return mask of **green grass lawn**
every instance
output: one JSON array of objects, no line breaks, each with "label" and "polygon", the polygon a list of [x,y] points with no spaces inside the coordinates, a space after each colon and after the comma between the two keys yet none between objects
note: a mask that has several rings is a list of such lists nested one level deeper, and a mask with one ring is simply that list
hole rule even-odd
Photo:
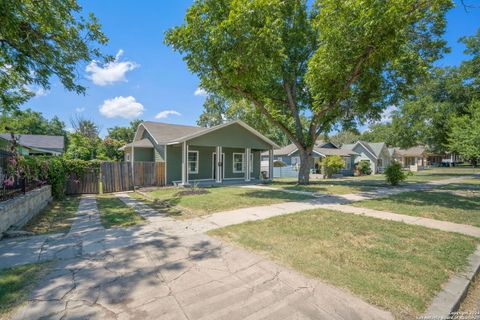
[{"label": "green grass lawn", "polygon": [[0,319],[10,319],[13,315],[16,309],[26,302],[30,293],[40,278],[47,274],[50,268],[48,263],[43,263],[41,264],[30,264],[22,266],[1,270],[0,271]]},{"label": "green grass lawn", "polygon": [[[310,192],[328,194],[341,194],[358,193],[372,190],[378,188],[387,188],[392,187],[386,182],[384,174],[379,174],[375,175],[354,177],[347,177],[332,179],[310,179],[310,185],[297,185],[297,178],[282,178],[274,179],[270,186],[288,190],[293,190]],[[399,186],[432,181],[453,178],[476,173],[480,173],[480,169],[475,169],[468,167],[455,167],[453,168],[438,168],[423,170],[412,174],[407,177],[406,181],[402,182]]]},{"label": "green grass lawn", "polygon": [[266,220],[245,223],[211,231],[209,234],[241,245],[282,263],[296,270],[352,292],[369,302],[392,312],[397,318],[412,319],[421,314],[428,306],[435,295],[452,274],[463,269],[467,262],[467,258],[476,248],[478,240],[470,237],[409,225],[402,223],[340,213],[327,210],[312,210],[299,213],[271,218]]},{"label": "green grass lawn", "polygon": [[55,200],[37,215],[28,222],[22,229],[37,234],[60,233],[66,233],[69,231],[79,205],[80,199],[79,197],[67,197],[62,200]]},{"label": "green grass lawn", "polygon": [[414,175],[408,177],[406,181],[417,182],[424,182],[454,178],[467,175],[471,175],[476,173],[480,173],[480,168],[464,167],[451,167],[453,168],[445,167],[441,167],[439,168],[435,168],[423,170],[414,173]]},{"label": "green grass lawn", "polygon": [[[267,205],[289,201],[297,201],[311,199],[310,196],[286,193],[286,192],[270,190],[257,190],[239,187],[218,187],[198,188],[194,189],[200,194],[188,194],[192,189],[182,189],[181,188],[158,188],[157,190],[146,193],[150,199],[150,205],[154,201],[159,208],[169,208],[167,214],[181,219],[204,215],[215,212],[231,210],[239,208]],[[137,194],[137,198],[142,197]]]},{"label": "green grass lawn", "polygon": [[97,204],[99,211],[102,224],[105,228],[118,227],[125,227],[134,225],[144,223],[145,221],[135,210],[128,206],[123,202],[119,199],[112,195],[98,195],[96,198]]},{"label": "green grass lawn", "polygon": [[384,198],[368,200],[352,203],[353,206],[361,207],[407,215],[429,218],[480,227],[480,179],[470,179],[458,183],[442,186],[434,190],[409,192],[399,194]]}]

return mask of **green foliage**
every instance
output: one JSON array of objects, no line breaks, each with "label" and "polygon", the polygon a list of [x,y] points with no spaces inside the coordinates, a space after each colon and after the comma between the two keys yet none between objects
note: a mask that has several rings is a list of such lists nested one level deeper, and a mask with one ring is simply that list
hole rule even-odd
[{"label": "green foliage", "polygon": [[114,160],[119,161],[123,160],[124,156],[124,152],[118,149],[124,145],[125,145],[125,142],[120,141],[107,137],[101,142],[97,151],[97,154],[96,158],[102,160]]},{"label": "green foliage", "polygon": [[210,127],[221,124],[227,121],[240,120],[257,129],[261,133],[273,141],[280,145],[286,145],[290,143],[286,135],[277,127],[271,125],[259,111],[246,100],[242,100],[239,102],[229,102],[220,96],[211,94],[207,98],[203,106],[204,110],[197,121],[197,125],[204,127]]},{"label": "green foliage", "polygon": [[7,169],[12,175],[16,179],[20,177],[24,177],[28,180],[35,183],[39,186],[46,184],[50,184],[52,188],[52,194],[57,199],[62,199],[65,195],[65,191],[66,183],[70,175],[74,175],[77,179],[82,177],[87,170],[94,170],[98,173],[100,166],[100,161],[87,161],[76,159],[68,159],[61,157],[52,157],[30,156],[25,157],[20,155],[17,155],[14,162],[11,163]]},{"label": "green foliage", "polygon": [[78,84],[79,74],[76,67],[78,63],[91,61],[102,57],[96,45],[105,45],[108,39],[101,31],[99,23],[94,15],[89,13],[88,17],[82,16],[80,5],[74,0],[68,1],[2,0],[0,4],[0,66],[0,108],[5,110],[14,108],[29,99],[33,95],[29,86],[38,86],[47,91],[50,87],[50,77],[56,76],[66,89],[78,93],[85,93],[85,88]]},{"label": "green foliage", "polygon": [[363,160],[355,164],[355,169],[358,170],[361,175],[368,175],[372,173],[370,161],[366,160]]},{"label": "green foliage", "polygon": [[[355,119],[362,120],[379,117],[383,108],[394,103],[416,79],[424,75],[431,65],[444,51],[444,41],[440,39],[445,27],[444,13],[453,5],[451,0],[360,1],[317,0],[307,6],[306,0],[257,0],[245,1],[223,0],[197,0],[187,11],[184,24],[166,32],[165,42],[183,55],[189,69],[200,78],[201,87],[232,102],[248,101],[255,109],[256,114],[278,128],[307,155],[300,161],[311,161],[310,153],[319,134],[328,132],[336,122],[350,123]],[[300,172],[299,177],[301,183],[308,182],[308,172]]]},{"label": "green foliage", "polygon": [[407,177],[403,171],[402,168],[401,164],[398,162],[394,161],[392,162],[391,162],[389,166],[386,167],[385,171],[386,181],[390,183],[391,185],[395,186],[406,179]]},{"label": "green foliage", "polygon": [[348,144],[358,142],[356,141],[360,140],[360,136],[358,133],[351,130],[344,130],[330,137],[328,137],[325,140],[329,141],[333,143],[338,146],[340,146],[344,144]]},{"label": "green foliage", "polygon": [[448,146],[451,151],[457,153],[466,159],[471,161],[475,166],[480,158],[480,101],[475,101],[468,107],[468,114],[461,116],[455,116],[450,119],[451,132],[448,137]]},{"label": "green foliage", "polygon": [[325,167],[325,173],[329,179],[333,174],[334,174],[338,172],[343,168],[345,167],[345,162],[341,157],[337,155],[332,155],[334,156],[328,156],[324,159],[323,164]]},{"label": "green foliage", "polygon": [[3,133],[7,125],[14,132],[18,134],[55,135],[64,136],[66,135],[65,124],[56,115],[50,120],[46,119],[40,112],[35,112],[29,108],[25,110],[15,110],[11,112],[4,112],[0,118],[0,129]]},{"label": "green foliage", "polygon": [[433,152],[442,152],[447,151],[451,143],[449,137],[453,128],[450,122],[452,118],[461,118],[470,114],[469,106],[476,100],[480,100],[480,28],[476,35],[460,39],[466,46],[465,54],[471,58],[463,61],[459,67],[453,67],[435,68],[430,72],[428,77],[418,83],[410,96],[398,105],[399,110],[392,118],[392,122],[387,124],[378,124],[371,126],[369,130],[362,135],[362,139],[369,141],[385,141],[389,145],[393,145],[405,148],[420,144],[427,145]]},{"label": "green foliage", "polygon": [[96,158],[97,150],[101,142],[100,138],[89,138],[85,136],[78,132],[73,133],[68,133],[68,139],[69,143],[65,156],[68,159],[72,159],[91,160]]},{"label": "green foliage", "polygon": [[143,120],[137,119],[130,122],[130,126],[128,127],[122,127],[116,126],[112,128],[107,129],[108,133],[108,138],[119,141],[123,142],[124,144],[132,142],[137,129],[139,124],[143,122]]}]

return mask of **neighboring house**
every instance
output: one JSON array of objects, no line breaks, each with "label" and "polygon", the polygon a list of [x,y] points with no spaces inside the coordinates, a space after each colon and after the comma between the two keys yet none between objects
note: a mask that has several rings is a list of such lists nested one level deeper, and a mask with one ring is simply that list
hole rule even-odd
[{"label": "neighboring house", "polygon": [[357,141],[356,143],[350,144],[346,144],[342,145],[342,149],[346,150],[353,151],[358,154],[354,160],[354,165],[361,161],[369,161],[371,169],[373,174],[379,173],[383,173],[384,168],[385,168],[389,165],[391,160],[391,156],[387,147],[384,142],[376,143],[367,142],[363,141]]},{"label": "neighboring house", "polygon": [[449,154],[429,152],[425,146],[419,146],[412,147],[407,149],[395,148],[391,148],[389,149],[392,155],[392,158],[402,164],[404,168],[414,171],[421,170],[430,167],[440,166],[444,163],[457,163],[459,160],[457,156],[453,154]]},{"label": "neighboring house", "polygon": [[[353,160],[357,154],[356,152],[349,150],[343,150],[331,142],[317,141],[314,146],[312,163],[310,165],[312,173],[320,173],[321,168],[318,167],[318,162],[328,156],[337,155],[343,158],[345,162],[345,168],[340,173],[344,175],[353,175]],[[289,145],[273,151],[274,157],[274,161],[279,164],[284,164],[284,167],[275,167],[273,177],[297,177],[300,163],[300,158],[298,152],[298,148],[293,144],[289,144]],[[264,152],[262,155],[262,171],[268,171],[269,167],[269,154]]]},{"label": "neighboring house", "polygon": [[[24,134],[15,134],[18,144],[17,150],[20,154],[25,155],[61,155],[64,151],[64,137],[62,136],[36,135]],[[0,138],[1,138],[11,143],[12,138],[10,133],[1,133]]]},{"label": "neighboring house", "polygon": [[187,185],[191,182],[205,182],[220,183],[231,180],[240,180],[247,181],[261,179],[260,162],[260,153],[268,150],[271,155],[274,148],[279,148],[276,144],[243,122],[238,120],[209,128],[154,122],[143,122],[138,126],[133,142],[128,144],[121,148],[125,153],[125,161],[152,161],[165,163],[166,184],[174,184]]}]

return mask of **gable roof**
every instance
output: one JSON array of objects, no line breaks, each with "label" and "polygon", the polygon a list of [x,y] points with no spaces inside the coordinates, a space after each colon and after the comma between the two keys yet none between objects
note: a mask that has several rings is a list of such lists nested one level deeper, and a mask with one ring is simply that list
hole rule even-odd
[{"label": "gable roof", "polygon": [[342,145],[342,149],[352,150],[359,144],[365,148],[370,154],[374,156],[374,158],[379,158],[384,147],[386,147],[386,146],[385,142],[373,143],[359,140],[355,143],[351,144],[346,144]]},{"label": "gable roof", "polygon": [[425,147],[423,146],[416,146],[409,148],[405,149],[395,148],[395,152],[394,150],[395,155],[402,156],[423,156],[425,152]]},{"label": "gable roof", "polygon": [[[339,148],[334,144],[329,142],[322,141],[318,139],[313,150],[316,153],[321,156],[336,155],[344,156],[357,155],[357,153],[351,150],[343,150]],[[273,151],[274,156],[290,156],[298,150],[297,146],[293,143]],[[325,146],[330,144],[335,148],[329,148]],[[261,154],[264,155],[268,155],[268,151]]]},{"label": "gable roof", "polygon": [[[43,150],[55,149],[56,150],[63,151],[64,147],[64,137],[62,136],[37,135],[24,134],[15,134],[15,136],[18,140],[18,144],[26,147],[42,149]],[[10,133],[1,133],[0,137],[11,142],[12,138]]]},{"label": "gable roof", "polygon": [[142,128],[143,128],[152,136],[156,143],[160,145],[177,144],[200,136],[234,124],[238,124],[268,144],[277,149],[278,145],[261,134],[256,130],[239,120],[229,122],[208,128],[184,125],[180,125],[157,122],[144,122],[140,124],[135,135],[134,141],[139,141],[141,137],[136,138]]}]

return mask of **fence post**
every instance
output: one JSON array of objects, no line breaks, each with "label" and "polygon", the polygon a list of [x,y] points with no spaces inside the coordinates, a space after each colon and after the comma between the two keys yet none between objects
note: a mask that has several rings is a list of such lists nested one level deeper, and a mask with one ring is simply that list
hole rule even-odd
[{"label": "fence post", "polygon": [[103,194],[103,188],[102,175],[102,171],[103,163],[101,163],[99,167],[98,175],[97,180],[98,178],[98,186],[99,194]]}]

